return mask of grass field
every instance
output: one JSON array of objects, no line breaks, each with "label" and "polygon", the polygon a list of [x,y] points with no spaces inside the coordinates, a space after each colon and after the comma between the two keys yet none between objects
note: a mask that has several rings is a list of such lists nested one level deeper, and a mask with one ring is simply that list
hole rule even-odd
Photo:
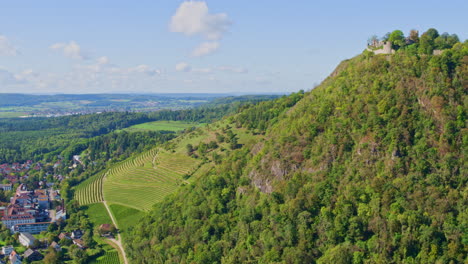
[{"label": "grass field", "polygon": [[105,173],[101,173],[91,177],[77,186],[75,190],[75,198],[81,205],[85,205],[90,204],[101,202],[103,201],[102,188],[102,184]]},{"label": "grass field", "polygon": [[96,226],[98,226],[102,224],[108,224],[112,223],[112,221],[103,203],[96,203],[92,204],[86,205],[82,207],[86,212],[86,213],[89,217],[89,220]]},{"label": "grass field", "polygon": [[124,130],[129,132],[146,131],[173,131],[175,132],[183,130],[187,128],[196,127],[203,125],[204,124],[196,123],[192,123],[180,121],[154,121],[156,122],[151,122],[135,125],[124,129]]},{"label": "grass field", "polygon": [[140,218],[144,216],[144,212],[140,211],[136,209],[116,204],[110,204],[109,207],[117,222],[117,226],[122,230],[124,235],[125,233],[125,228],[132,226],[136,223],[137,223]]},{"label": "grass field", "polygon": [[23,116],[26,114],[22,112],[0,112],[0,118],[14,118],[18,117]]},{"label": "grass field", "polygon": [[109,203],[118,204],[134,208],[140,210],[149,210],[153,204],[159,201],[174,190],[184,182],[183,176],[192,172],[196,169],[201,161],[180,153],[170,153],[160,149],[157,153],[156,150],[146,152],[132,159],[130,159],[109,170],[108,174],[104,182],[104,197]]}]

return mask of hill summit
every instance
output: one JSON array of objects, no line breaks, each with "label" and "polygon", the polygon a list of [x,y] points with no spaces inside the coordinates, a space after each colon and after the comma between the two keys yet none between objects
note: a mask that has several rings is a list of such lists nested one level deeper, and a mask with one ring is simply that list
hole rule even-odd
[{"label": "hill summit", "polygon": [[[377,55],[367,51],[356,57],[342,62],[321,85],[309,92],[301,92],[275,100],[252,105],[225,120],[233,126],[244,128],[256,135],[262,135],[230,152],[207,173],[156,205],[131,231],[126,240],[127,252],[133,263],[463,263],[468,253],[467,166],[466,158],[468,139],[466,125],[468,58],[468,43],[456,41],[446,46],[440,55],[432,55],[438,38],[431,29],[413,43],[396,47],[394,55]],[[392,32],[390,41],[400,40]],[[426,42],[433,46],[424,49]]]}]

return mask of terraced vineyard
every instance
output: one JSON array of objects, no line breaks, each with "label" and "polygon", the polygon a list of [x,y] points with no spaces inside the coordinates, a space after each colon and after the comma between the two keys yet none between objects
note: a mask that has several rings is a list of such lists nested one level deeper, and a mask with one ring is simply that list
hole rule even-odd
[{"label": "terraced vineyard", "polygon": [[75,198],[81,205],[85,205],[90,204],[101,202],[103,201],[102,186],[105,173],[101,173],[91,177],[85,181],[78,185],[75,191]]},{"label": "terraced vineyard", "polygon": [[170,153],[160,150],[155,149],[144,153],[132,159],[128,160],[109,170],[104,183],[104,194],[106,201],[116,204],[120,204],[140,210],[146,210],[150,209],[152,205],[176,189],[180,184],[184,182],[183,175],[191,173],[198,168],[200,161],[181,153]]}]

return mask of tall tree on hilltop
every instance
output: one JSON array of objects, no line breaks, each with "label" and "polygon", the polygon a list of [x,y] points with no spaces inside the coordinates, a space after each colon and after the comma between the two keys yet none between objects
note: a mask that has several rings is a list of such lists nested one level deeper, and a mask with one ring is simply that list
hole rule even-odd
[{"label": "tall tree on hilltop", "polygon": [[392,42],[392,44],[393,48],[397,49],[404,46],[405,44],[405,37],[402,31],[400,30],[394,30],[390,35],[388,40]]}]

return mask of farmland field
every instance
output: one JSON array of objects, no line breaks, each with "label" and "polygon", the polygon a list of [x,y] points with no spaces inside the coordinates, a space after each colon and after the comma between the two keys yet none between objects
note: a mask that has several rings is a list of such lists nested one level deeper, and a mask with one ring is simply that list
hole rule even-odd
[{"label": "farmland field", "polygon": [[153,121],[155,122],[150,122],[136,125],[129,127],[123,130],[130,132],[145,131],[173,131],[175,132],[183,130],[187,128],[196,127],[204,124],[179,121]]},{"label": "farmland field", "polygon": [[23,112],[4,112],[0,111],[0,118],[14,118],[19,117],[25,115],[25,113]]}]

